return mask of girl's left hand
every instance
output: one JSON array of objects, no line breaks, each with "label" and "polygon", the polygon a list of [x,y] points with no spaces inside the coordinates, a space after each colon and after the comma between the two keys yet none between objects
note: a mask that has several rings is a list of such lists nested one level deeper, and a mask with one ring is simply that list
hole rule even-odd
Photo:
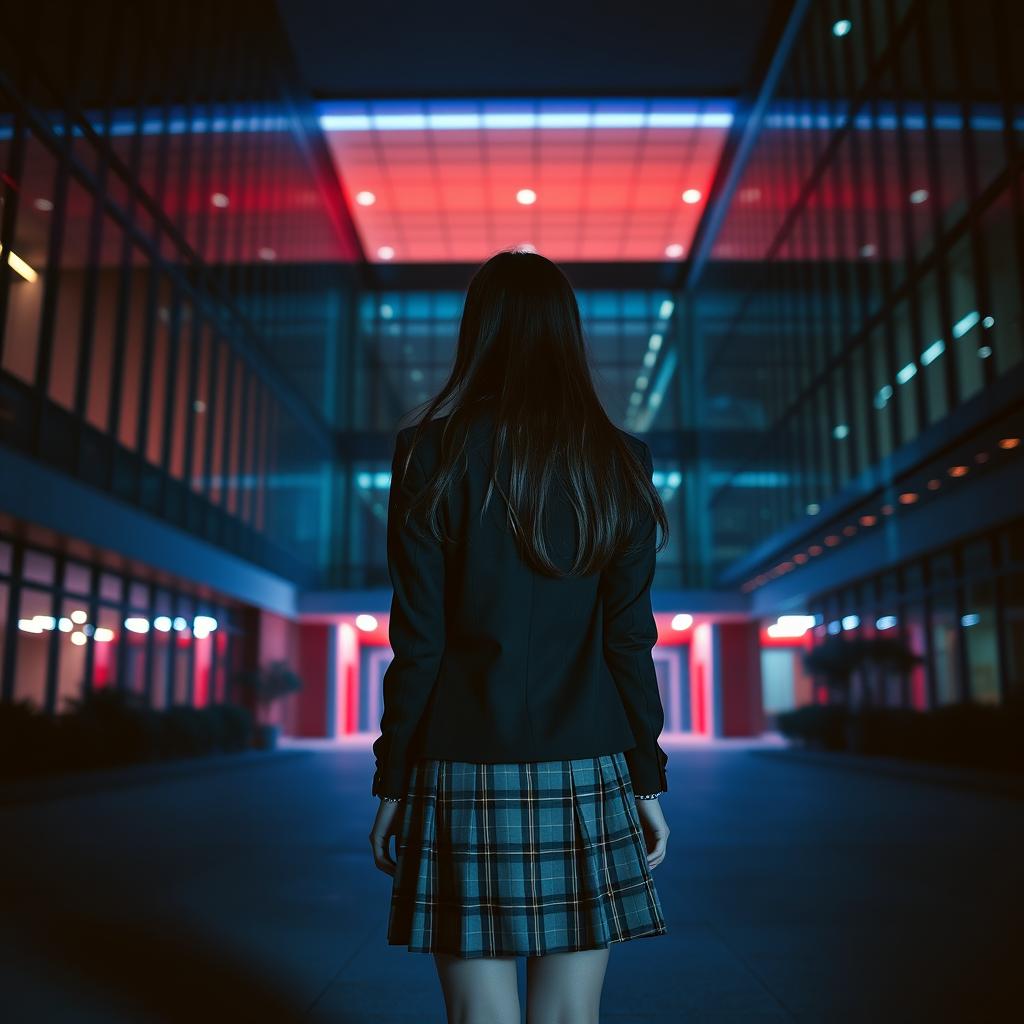
[{"label": "girl's left hand", "polygon": [[398,822],[398,811],[402,804],[395,802],[381,800],[378,809],[369,838],[375,863],[378,868],[389,876],[393,876],[396,869],[396,864],[390,853],[390,836],[395,835],[397,842]]}]

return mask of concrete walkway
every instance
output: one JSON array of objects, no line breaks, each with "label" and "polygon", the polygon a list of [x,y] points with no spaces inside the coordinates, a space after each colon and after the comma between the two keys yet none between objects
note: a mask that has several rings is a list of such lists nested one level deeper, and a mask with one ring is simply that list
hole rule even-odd
[{"label": "concrete walkway", "polygon": [[[390,879],[374,868],[366,839],[376,802],[368,795],[372,771],[367,750],[291,749],[283,755],[226,768],[149,778],[144,784],[54,795],[0,807],[0,915],[2,1019],[11,1024],[180,1022],[444,1023],[443,1005],[431,957],[384,944]],[[661,799],[673,831],[668,858],[655,873],[671,934],[614,946],[601,1010],[603,1022],[635,1022],[865,1022],[1009,1022],[1020,1012],[1010,1007],[1011,972],[1019,976],[1023,901],[1024,803],[1005,796],[786,759],[750,748],[667,744],[671,793]]]}]

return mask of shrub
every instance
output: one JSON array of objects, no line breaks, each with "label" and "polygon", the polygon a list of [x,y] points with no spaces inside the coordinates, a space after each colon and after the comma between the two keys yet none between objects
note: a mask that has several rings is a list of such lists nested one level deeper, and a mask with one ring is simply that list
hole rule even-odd
[{"label": "shrub", "polygon": [[106,688],[87,693],[68,703],[68,711],[58,715],[45,714],[26,701],[0,703],[0,777],[14,778],[64,771],[93,770],[146,761],[244,750],[251,746],[253,738],[253,716],[246,708],[225,702],[201,708],[178,704],[159,711],[149,708],[139,694]]},{"label": "shrub", "polygon": [[844,730],[848,710],[842,705],[809,704],[793,710],[777,714],[776,721],[779,731],[788,738],[800,741],[810,746],[816,746],[832,750],[843,749],[845,745]]}]

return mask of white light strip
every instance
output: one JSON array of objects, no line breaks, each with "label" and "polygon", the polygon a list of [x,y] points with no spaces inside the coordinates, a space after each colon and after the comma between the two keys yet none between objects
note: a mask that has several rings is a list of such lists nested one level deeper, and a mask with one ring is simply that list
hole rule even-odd
[{"label": "white light strip", "polygon": [[35,283],[38,278],[38,273],[24,260],[20,257],[12,250],[9,250],[7,259],[8,265],[25,280],[30,283]]},{"label": "white light strip", "polygon": [[320,128],[327,132],[378,131],[510,130],[616,128],[729,128],[733,121],[733,113],[721,110],[716,111],[556,112],[488,112],[484,111],[405,113],[330,112],[336,106],[330,103],[319,117]]}]

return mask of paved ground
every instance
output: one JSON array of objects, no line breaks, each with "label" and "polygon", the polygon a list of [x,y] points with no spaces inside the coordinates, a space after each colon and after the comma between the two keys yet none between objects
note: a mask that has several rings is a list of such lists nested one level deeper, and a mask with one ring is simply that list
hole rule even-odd
[{"label": "paved ground", "polygon": [[[126,787],[0,806],[0,1017],[9,1024],[300,1021],[320,1024],[444,1023],[443,1006],[431,957],[384,944],[390,878],[374,870],[366,837],[373,811],[367,751],[308,751]],[[614,946],[602,1006],[602,1020],[619,1024],[684,1021],[717,1024],[776,1022],[1007,1022],[1020,1018],[1009,1008],[1010,972],[1020,966],[1024,898],[1020,887],[1024,830],[1024,802],[1004,796],[787,760],[760,752],[692,747],[669,749],[671,793],[662,799],[673,831],[668,859],[655,872],[671,934]]]}]

